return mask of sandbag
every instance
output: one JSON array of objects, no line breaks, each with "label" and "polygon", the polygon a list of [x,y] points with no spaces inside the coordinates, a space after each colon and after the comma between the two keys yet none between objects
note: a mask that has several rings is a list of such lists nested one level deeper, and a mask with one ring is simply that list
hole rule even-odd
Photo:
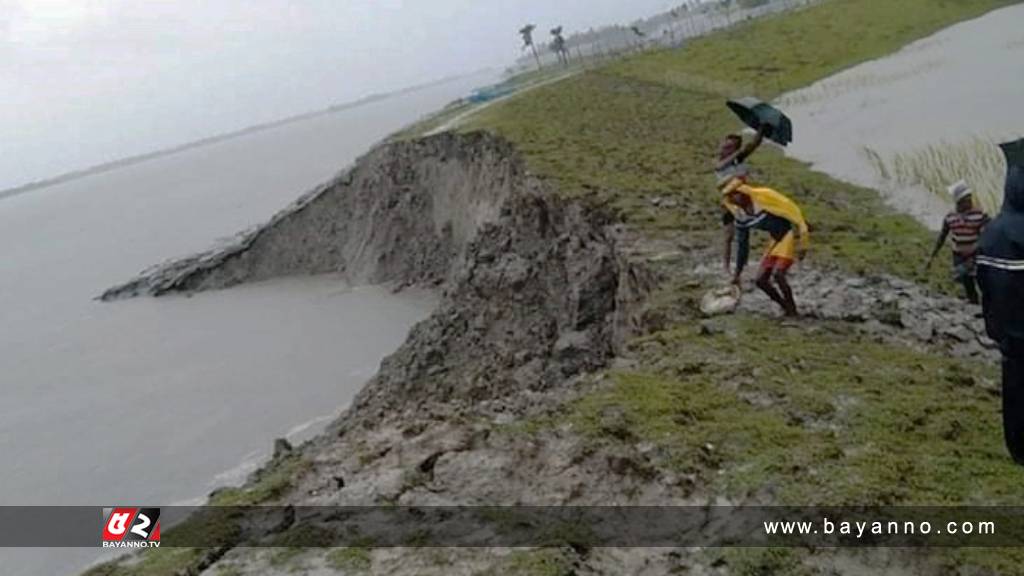
[{"label": "sandbag", "polygon": [[732,285],[730,286],[707,291],[702,298],[700,306],[701,312],[707,316],[713,316],[733,313],[739,305],[741,297],[741,291],[738,286]]}]

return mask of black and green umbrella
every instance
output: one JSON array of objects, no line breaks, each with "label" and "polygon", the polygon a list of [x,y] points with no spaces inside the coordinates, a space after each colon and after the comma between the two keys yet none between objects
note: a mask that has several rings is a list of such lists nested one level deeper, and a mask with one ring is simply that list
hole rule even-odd
[{"label": "black and green umbrella", "polygon": [[770,128],[765,132],[765,136],[771,140],[783,146],[788,145],[792,140],[792,125],[790,119],[778,109],[756,98],[746,97],[727,101],[727,105],[746,125],[758,131],[762,125],[766,125]]}]

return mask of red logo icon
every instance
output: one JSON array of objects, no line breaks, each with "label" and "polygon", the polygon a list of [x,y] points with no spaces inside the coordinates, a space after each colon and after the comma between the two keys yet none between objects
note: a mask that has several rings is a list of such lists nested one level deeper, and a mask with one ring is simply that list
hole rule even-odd
[{"label": "red logo icon", "polygon": [[133,548],[159,547],[160,539],[160,508],[122,507],[104,509],[102,543],[103,547]]}]

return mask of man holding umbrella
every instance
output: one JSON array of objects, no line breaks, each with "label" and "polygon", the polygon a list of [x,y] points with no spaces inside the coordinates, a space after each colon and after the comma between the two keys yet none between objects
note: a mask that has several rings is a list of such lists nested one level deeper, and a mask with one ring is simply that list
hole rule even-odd
[{"label": "man holding umbrella", "polygon": [[766,132],[771,128],[765,123],[758,130],[755,137],[747,143],[743,143],[743,137],[737,133],[731,133],[727,135],[720,145],[718,156],[715,162],[715,173],[717,178],[721,179],[727,176],[734,176],[746,180],[749,174],[749,168],[746,162],[747,158],[757,150],[762,143]]},{"label": "man holding umbrella", "polygon": [[774,107],[753,97],[727,101],[727,106],[747,125],[757,130],[756,138],[744,146],[739,135],[729,135],[720,148],[715,172],[723,209],[724,243],[724,263],[726,271],[730,272],[733,241],[737,240],[736,268],[731,280],[734,286],[740,286],[743,272],[749,258],[750,231],[761,230],[768,233],[770,240],[761,263],[756,285],[776,303],[780,306],[787,317],[797,316],[797,309],[792,291],[787,278],[788,271],[795,261],[804,259],[809,243],[809,229],[799,206],[789,198],[773,189],[761,186],[751,186],[747,182],[749,172],[744,161],[753,153],[766,137],[785,147],[792,139],[791,121]]},{"label": "man holding umbrella", "polygon": [[982,289],[982,301],[987,331],[990,337],[999,343],[1003,357],[1002,372],[1003,423],[1005,440],[1009,452],[1016,463],[1024,465],[1024,138],[1015,142],[1001,145],[1007,161],[1007,173],[1003,206],[999,216],[988,225],[982,235],[976,260],[978,280]]},{"label": "man holding umbrella", "polygon": [[720,145],[718,155],[715,162],[715,177],[721,180],[729,176],[734,176],[746,180],[750,172],[746,160],[761,144],[766,137],[785,147],[792,139],[791,120],[774,107],[755,98],[748,97],[728,101],[727,105],[743,122],[756,131],[756,136],[744,145],[742,135],[734,133],[728,134]]}]

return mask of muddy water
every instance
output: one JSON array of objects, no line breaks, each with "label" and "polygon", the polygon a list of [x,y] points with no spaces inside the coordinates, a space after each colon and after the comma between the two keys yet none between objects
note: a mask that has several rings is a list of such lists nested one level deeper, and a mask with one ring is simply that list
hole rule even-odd
[{"label": "muddy water", "polygon": [[850,182],[882,190],[891,204],[935,228],[951,205],[946,199],[914,186],[899,186],[882,179],[863,151],[867,146],[885,157],[939,143],[962,144],[976,137],[995,142],[1024,136],[1024,114],[1019,113],[1024,87],[1024,7],[1018,4],[957,25],[910,45],[887,57],[859,65],[808,87],[781,97],[778,102],[794,122],[794,141],[787,153],[813,164],[816,169]]},{"label": "muddy water", "polygon": [[[386,355],[398,347],[414,323],[426,316],[435,304],[431,294],[392,294],[381,288],[348,288],[336,277],[289,279],[184,297],[133,300],[104,304],[93,300],[101,291],[162,260],[206,248],[219,237],[260,222],[312,186],[334,174],[379,138],[483,83],[478,76],[341,112],[317,117],[0,200],[0,299],[4,329],[0,333],[0,505],[102,505],[144,503],[167,505],[201,497],[218,484],[239,480],[267,454],[275,437],[310,435],[343,408]],[[72,574],[99,551],[0,551],[4,575]]]}]

